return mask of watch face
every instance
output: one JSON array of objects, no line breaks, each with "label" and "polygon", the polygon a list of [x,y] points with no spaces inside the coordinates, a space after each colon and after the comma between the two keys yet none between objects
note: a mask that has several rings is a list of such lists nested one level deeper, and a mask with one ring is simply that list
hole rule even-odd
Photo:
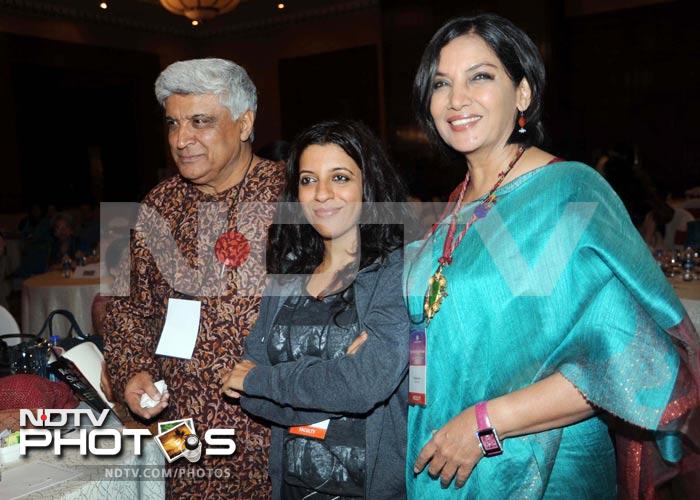
[{"label": "watch face", "polygon": [[476,432],[484,456],[488,457],[500,454],[502,453],[502,449],[500,441],[494,429],[488,428]]}]

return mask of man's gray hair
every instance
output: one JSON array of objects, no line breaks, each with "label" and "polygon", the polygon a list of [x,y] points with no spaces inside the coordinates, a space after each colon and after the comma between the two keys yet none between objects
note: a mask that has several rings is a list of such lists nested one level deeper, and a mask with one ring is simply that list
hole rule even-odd
[{"label": "man's gray hair", "polygon": [[245,111],[250,110],[255,113],[257,109],[257,93],[255,85],[242,67],[229,60],[214,58],[196,59],[175,62],[162,71],[155,83],[155,93],[158,101],[162,107],[167,98],[174,94],[188,95],[193,94],[210,94],[217,95],[221,104],[229,109],[231,116],[234,120],[239,118]]}]

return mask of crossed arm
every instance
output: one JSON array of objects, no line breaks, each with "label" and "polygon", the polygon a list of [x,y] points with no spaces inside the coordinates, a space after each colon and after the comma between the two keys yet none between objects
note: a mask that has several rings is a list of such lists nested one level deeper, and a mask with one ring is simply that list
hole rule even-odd
[{"label": "crossed arm", "polygon": [[[408,337],[409,321],[401,293],[402,262],[396,260],[383,270],[377,278],[374,295],[360,321],[364,331],[349,348],[346,356],[330,360],[303,356],[296,361],[270,366],[265,343],[266,334],[259,321],[246,339],[246,361],[238,364],[225,380],[221,392],[234,397],[242,392],[246,394],[241,400],[243,409],[281,425],[293,425],[306,424],[341,414],[364,414],[391,397],[406,375],[408,362]],[[274,313],[270,297],[264,297],[261,306],[261,317]],[[397,293],[385,293],[394,289]]]}]

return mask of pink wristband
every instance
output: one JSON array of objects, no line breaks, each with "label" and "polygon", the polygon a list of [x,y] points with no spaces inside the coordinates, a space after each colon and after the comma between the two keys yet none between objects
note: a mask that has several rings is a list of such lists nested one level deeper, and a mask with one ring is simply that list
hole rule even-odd
[{"label": "pink wristband", "polygon": [[483,401],[476,404],[475,409],[478,430],[489,428],[491,427],[490,419],[489,418],[487,408],[487,402]]}]

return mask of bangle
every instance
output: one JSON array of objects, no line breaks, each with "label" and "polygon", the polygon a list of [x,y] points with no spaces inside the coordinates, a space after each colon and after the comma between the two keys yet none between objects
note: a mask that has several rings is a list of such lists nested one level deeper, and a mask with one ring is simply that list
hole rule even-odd
[{"label": "bangle", "polygon": [[490,457],[498,455],[503,452],[500,440],[496,431],[491,425],[487,409],[487,401],[479,402],[475,407],[475,411],[477,424],[477,429],[476,436],[479,442],[480,448],[484,457]]}]

